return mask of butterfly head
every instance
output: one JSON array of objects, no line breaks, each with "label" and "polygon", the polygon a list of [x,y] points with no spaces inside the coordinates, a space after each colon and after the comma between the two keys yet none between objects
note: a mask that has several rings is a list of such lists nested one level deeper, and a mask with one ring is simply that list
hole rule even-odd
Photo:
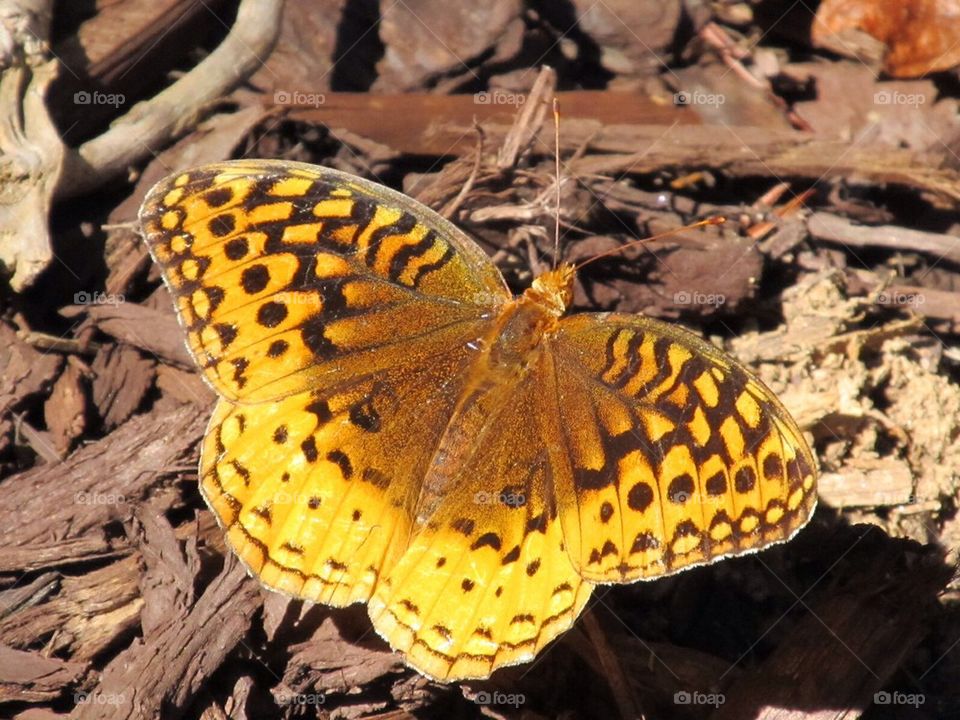
[{"label": "butterfly head", "polygon": [[572,302],[575,273],[575,267],[568,263],[564,263],[556,268],[545,272],[535,278],[530,288],[524,292],[524,296],[542,306],[551,314],[557,317],[561,316]]}]

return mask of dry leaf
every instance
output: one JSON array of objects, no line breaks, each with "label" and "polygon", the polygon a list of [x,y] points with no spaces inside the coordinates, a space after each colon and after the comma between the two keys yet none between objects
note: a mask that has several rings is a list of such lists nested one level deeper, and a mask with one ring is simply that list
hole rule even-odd
[{"label": "dry leaf", "polygon": [[820,5],[812,27],[813,44],[829,47],[845,55],[841,34],[854,30],[860,30],[885,44],[887,49],[883,62],[884,70],[894,77],[917,77],[928,73],[950,69],[960,63],[960,2],[956,0],[826,0]]}]

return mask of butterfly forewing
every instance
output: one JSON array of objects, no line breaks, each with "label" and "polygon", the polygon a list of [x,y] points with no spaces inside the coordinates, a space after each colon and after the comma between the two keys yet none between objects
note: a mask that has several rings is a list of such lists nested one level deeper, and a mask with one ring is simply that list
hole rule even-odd
[{"label": "butterfly forewing", "polygon": [[171,290],[193,356],[214,388],[227,399],[244,402],[269,400],[328,383],[333,372],[337,381],[394,366],[410,349],[407,342],[415,338],[424,355],[445,349],[450,327],[477,322],[484,309],[495,308],[510,299],[500,274],[476,244],[444,219],[402,195],[350,175],[310,165],[278,161],[257,160],[219,163],[167,178],[151,189],[140,211],[146,241]]},{"label": "butterfly forewing", "polygon": [[742,366],[692,334],[670,325],[638,316],[584,314],[564,319],[551,345],[556,387],[554,405],[562,448],[556,490],[567,548],[581,575],[596,582],[622,582],[659,576],[729,555],[747,552],[787,539],[806,522],[815,504],[815,461],[797,426],[771,392]]}]

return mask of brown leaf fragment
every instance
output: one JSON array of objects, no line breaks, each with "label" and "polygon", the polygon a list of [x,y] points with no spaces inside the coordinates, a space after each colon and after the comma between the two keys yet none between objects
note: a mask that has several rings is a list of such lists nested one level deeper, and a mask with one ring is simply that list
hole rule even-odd
[{"label": "brown leaf fragment", "polygon": [[960,3],[955,0],[826,0],[819,6],[812,29],[812,37],[815,44],[827,46],[842,52],[843,42],[838,49],[835,38],[852,30],[861,30],[885,44],[884,69],[894,77],[916,77],[933,72],[951,69],[960,63]]},{"label": "brown leaf fragment", "polygon": [[20,407],[23,402],[34,395],[44,393],[54,382],[63,361],[59,354],[40,352],[23,341],[13,329],[5,323],[0,323],[0,346],[3,350],[0,354],[0,417]]},{"label": "brown leaf fragment", "polygon": [[86,427],[86,402],[85,383],[82,370],[74,364],[68,364],[55,383],[50,395],[44,404],[44,415],[52,443],[62,456],[66,455],[76,441],[83,433]]}]

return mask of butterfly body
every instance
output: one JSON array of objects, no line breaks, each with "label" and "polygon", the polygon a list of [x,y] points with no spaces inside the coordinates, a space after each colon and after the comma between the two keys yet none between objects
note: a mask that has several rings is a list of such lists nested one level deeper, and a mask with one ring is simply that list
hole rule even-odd
[{"label": "butterfly body", "polygon": [[147,243],[173,295],[190,350],[219,399],[201,450],[200,489],[249,571],[270,588],[333,607],[365,601],[375,629],[419,671],[442,681],[487,676],[498,667],[530,660],[575,621],[596,584],[650,579],[787,540],[806,522],[815,504],[815,461],[797,426],[777,399],[743,366],[688,331],[638,315],[568,314],[575,270],[566,263],[537,277],[527,291],[515,298],[481,248],[445,220],[400,193],[331,169],[279,161],[254,160],[215,164],[170,177],[151,190],[140,212]]}]

